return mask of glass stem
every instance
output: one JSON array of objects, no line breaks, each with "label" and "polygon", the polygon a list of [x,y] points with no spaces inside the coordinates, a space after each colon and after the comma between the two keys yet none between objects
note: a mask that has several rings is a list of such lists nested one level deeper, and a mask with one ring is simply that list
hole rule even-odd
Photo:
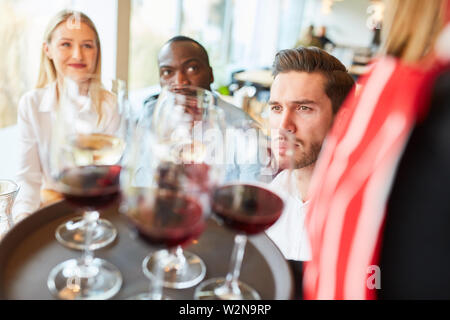
[{"label": "glass stem", "polygon": [[238,280],[240,275],[240,272],[246,244],[247,240],[247,235],[237,234],[234,239],[235,243],[234,245],[230,263],[230,268],[228,273],[226,277],[225,285],[234,293],[239,294],[240,292],[238,284]]},{"label": "glass stem", "polygon": [[7,230],[11,229],[13,227],[14,223],[11,212],[14,201],[14,195],[12,198],[8,196],[6,199],[6,209],[5,213],[8,225],[8,229]]},{"label": "glass stem", "polygon": [[150,296],[151,300],[162,300],[163,295],[163,291],[164,273],[163,271],[164,265],[157,256],[156,261],[156,265],[154,277],[154,281],[150,281]]},{"label": "glass stem", "polygon": [[183,270],[184,270],[183,267],[185,265],[186,261],[186,259],[183,253],[183,250],[181,246],[176,246],[178,247],[172,248],[169,251],[171,256],[175,257],[174,261],[170,265],[170,269],[175,269],[177,273]]},{"label": "glass stem", "polygon": [[85,248],[83,254],[82,260],[84,265],[87,266],[91,265],[92,261],[93,261],[94,257],[93,251],[90,248],[92,241],[94,231],[99,215],[98,211],[85,211],[83,215],[83,218],[85,222]]}]

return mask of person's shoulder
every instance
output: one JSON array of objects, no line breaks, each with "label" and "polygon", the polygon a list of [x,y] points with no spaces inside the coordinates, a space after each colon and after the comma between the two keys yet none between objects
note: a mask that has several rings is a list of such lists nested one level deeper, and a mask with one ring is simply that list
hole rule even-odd
[{"label": "person's shoulder", "polygon": [[37,110],[45,94],[45,92],[49,89],[46,87],[44,88],[34,88],[24,93],[21,97],[19,101],[19,110],[30,109],[35,109]]},{"label": "person's shoulder", "polygon": [[282,170],[275,176],[271,183],[273,185],[284,185],[288,180],[288,171],[286,170]]},{"label": "person's shoulder", "polygon": [[287,192],[289,179],[288,178],[288,171],[284,170],[278,173],[269,184],[269,190],[270,190],[276,194],[281,198],[286,201],[289,197],[289,193]]}]

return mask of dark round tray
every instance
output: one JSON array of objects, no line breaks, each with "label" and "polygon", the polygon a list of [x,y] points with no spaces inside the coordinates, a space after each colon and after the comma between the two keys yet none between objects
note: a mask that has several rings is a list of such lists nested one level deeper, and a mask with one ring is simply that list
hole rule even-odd
[{"label": "dark round tray", "polygon": [[[47,287],[47,280],[50,270],[59,263],[68,259],[80,257],[82,251],[72,250],[64,247],[55,240],[55,230],[63,222],[78,215],[66,202],[63,201],[40,210],[16,225],[7,234],[0,243],[0,299],[54,299]],[[252,286],[259,292],[263,300],[287,300],[293,298],[293,278],[291,270],[281,253],[265,234],[249,237],[243,261],[240,279]],[[95,256],[105,259],[115,265],[122,273],[123,283],[119,293],[112,299],[126,299],[134,295],[148,290],[149,281],[142,272],[141,265],[146,255],[156,250],[135,235],[126,218],[118,212],[117,207],[113,207],[102,212],[101,216],[113,223],[118,230],[118,236],[114,242],[106,247],[95,251]],[[207,228],[197,242],[185,249],[201,256],[207,267],[206,279],[226,275],[233,245],[234,233],[219,225],[214,219],[209,219]],[[187,289],[164,289],[165,293],[174,299],[192,300],[195,287]]]}]

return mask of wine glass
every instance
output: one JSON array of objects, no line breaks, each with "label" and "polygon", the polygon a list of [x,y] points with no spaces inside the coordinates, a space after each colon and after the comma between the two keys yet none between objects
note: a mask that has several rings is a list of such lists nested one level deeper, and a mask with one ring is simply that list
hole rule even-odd
[{"label": "wine glass", "polygon": [[[53,119],[53,133],[49,161],[49,167],[55,190],[61,193],[68,203],[84,211],[82,220],[65,223],[57,229],[57,239],[70,248],[83,248],[84,252],[81,258],[64,261],[53,268],[49,274],[47,285],[54,296],[61,299],[108,299],[115,295],[120,289],[122,282],[122,275],[115,266],[105,260],[94,257],[93,250],[111,242],[116,237],[116,230],[109,222],[99,220],[99,211],[118,200],[120,193],[120,176],[121,168],[120,161],[124,148],[124,140],[126,129],[126,114],[124,104],[119,101],[124,97],[106,89],[98,80],[91,78],[90,83],[81,85],[67,78],[61,86],[60,103]],[[75,225],[78,229],[78,233],[74,233],[73,243],[66,237],[68,232],[75,231]],[[119,88],[121,81],[114,81],[115,88]],[[102,101],[101,106],[95,101]]]},{"label": "wine glass", "polygon": [[[60,93],[60,113],[54,127],[56,127],[54,139],[63,140],[55,143],[64,143],[67,150],[67,159],[71,166],[102,166],[119,165],[125,148],[125,136],[127,128],[127,105],[126,85],[124,81],[113,79],[109,79],[102,82],[92,76],[88,95],[83,94],[81,86],[74,82],[69,78],[65,78]],[[58,241],[65,246],[74,249],[85,250],[88,220],[86,216],[81,216],[61,224],[57,229],[55,234]],[[93,232],[89,241],[90,250],[95,250],[106,246],[113,242],[117,235],[117,229],[106,219],[97,219]],[[103,101],[102,106],[95,106],[94,102]],[[70,195],[66,200],[73,203]],[[98,116],[97,110],[101,110],[101,116]]]},{"label": "wine glass", "polygon": [[[258,126],[250,122],[245,122],[227,130],[234,130],[234,136],[239,138],[234,149],[237,155],[242,155],[236,165],[258,163],[259,171],[252,179],[247,176],[245,180],[228,181],[215,190],[212,200],[212,211],[225,226],[236,232],[229,270],[226,277],[209,279],[200,284],[195,291],[195,299],[200,300],[259,300],[261,295],[249,285],[239,280],[240,272],[248,236],[261,233],[275,223],[282,213],[284,206],[284,200],[274,188],[270,185],[270,181],[278,174],[283,174],[287,176],[287,186],[291,186],[290,180],[292,175],[292,157],[294,145],[293,136],[288,132],[282,131],[271,132],[270,140]],[[227,131],[227,136],[231,135]]]},{"label": "wine glass", "polygon": [[[214,98],[211,92],[197,87],[182,85],[164,87],[157,101],[153,114],[149,120],[149,126],[155,137],[161,144],[169,144],[175,146],[177,150],[184,150],[185,146],[193,146],[193,152],[183,152],[183,161],[206,161],[210,167],[210,182],[218,183],[223,177],[221,168],[217,166],[223,159],[222,144],[223,138],[224,116],[223,111],[214,106]],[[164,286],[168,288],[175,288],[180,289],[194,286],[204,279],[206,272],[206,266],[200,257],[191,252],[183,250],[180,245],[170,249],[169,254],[165,259],[164,272]],[[155,273],[155,269],[159,270],[155,261],[157,255],[149,258],[145,267],[148,273]]]},{"label": "wine glass", "polygon": [[8,230],[12,228],[14,224],[11,213],[12,207],[20,188],[15,182],[10,180],[0,179],[0,242],[3,237],[8,231]]},{"label": "wine glass", "polygon": [[161,142],[148,128],[138,126],[132,140],[132,146],[125,162],[124,171],[121,178],[123,200],[120,211],[124,213],[140,236],[152,246],[160,249],[144,258],[142,265],[143,271],[150,281],[150,291],[136,296],[129,299],[152,300],[162,300],[171,299],[162,293],[164,278],[164,270],[167,264],[172,260],[168,250],[182,246],[187,246],[200,235],[205,227],[205,220],[209,212],[212,168],[193,154],[196,149],[195,143],[181,147],[178,143]]}]

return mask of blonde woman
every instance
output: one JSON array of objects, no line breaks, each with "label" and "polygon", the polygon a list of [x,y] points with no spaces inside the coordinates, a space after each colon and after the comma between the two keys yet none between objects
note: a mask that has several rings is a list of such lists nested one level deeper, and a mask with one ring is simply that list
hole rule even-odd
[{"label": "blonde woman", "polygon": [[312,259],[304,269],[303,286],[306,299],[450,299],[450,276],[448,272],[450,261],[450,203],[449,199],[450,179],[450,47],[450,4],[448,0],[388,0],[384,24],[386,34],[384,55],[375,64],[369,74],[361,79],[362,89],[360,95],[347,99],[335,121],[313,175],[310,192],[311,200],[306,222],[312,249]]},{"label": "blonde woman", "polygon": [[20,157],[19,169],[16,180],[20,186],[20,191],[13,209],[13,217],[17,222],[32,213],[44,204],[59,199],[58,193],[53,192],[46,158],[49,152],[52,128],[51,119],[58,107],[59,99],[64,78],[69,78],[75,82],[80,89],[80,94],[88,96],[89,110],[92,114],[91,118],[104,128],[105,132],[112,130],[113,116],[103,104],[109,99],[104,90],[100,90],[101,60],[101,53],[99,37],[94,24],[86,15],[80,12],[68,11],[62,11],[53,18],[46,29],[42,48],[39,75],[36,88],[25,94],[20,100],[18,110],[19,143]]}]

